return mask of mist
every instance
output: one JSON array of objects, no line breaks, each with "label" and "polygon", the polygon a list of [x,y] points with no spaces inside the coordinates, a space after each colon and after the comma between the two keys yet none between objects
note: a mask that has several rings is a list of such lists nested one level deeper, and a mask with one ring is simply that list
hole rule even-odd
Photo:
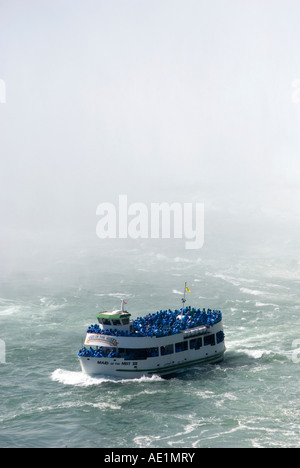
[{"label": "mist", "polygon": [[205,204],[206,228],[205,242],[209,247],[215,226],[222,226],[223,237],[230,238],[237,226],[255,231],[257,226],[270,230],[288,226],[288,232],[299,227],[300,186],[300,117],[299,2],[295,1],[179,0],[148,1],[54,0],[50,2],[11,0],[0,0],[0,78],[5,84],[5,102],[0,102],[0,208],[2,265],[17,265],[26,254],[34,262],[34,252],[45,248],[60,251],[77,243],[83,248],[100,249],[103,245],[96,236],[97,206],[104,202],[116,203],[120,194],[126,194],[130,202],[200,202]]}]

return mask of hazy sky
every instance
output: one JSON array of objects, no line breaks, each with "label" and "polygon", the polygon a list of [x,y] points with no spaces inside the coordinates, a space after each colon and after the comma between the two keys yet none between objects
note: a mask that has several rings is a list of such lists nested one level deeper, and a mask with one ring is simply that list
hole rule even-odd
[{"label": "hazy sky", "polygon": [[300,100],[297,92],[300,75],[300,1],[285,0],[0,0],[0,77],[6,84],[6,103],[0,103],[0,221],[2,227],[42,229],[52,228],[94,230],[96,226],[96,208],[100,202],[117,200],[118,194],[127,194],[132,202],[199,200],[209,209],[275,212],[282,214],[299,212],[300,148]]}]

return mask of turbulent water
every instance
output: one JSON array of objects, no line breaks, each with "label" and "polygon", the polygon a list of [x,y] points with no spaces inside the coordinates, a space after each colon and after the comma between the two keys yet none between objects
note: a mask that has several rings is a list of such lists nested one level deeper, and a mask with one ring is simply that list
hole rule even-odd
[{"label": "turbulent water", "polygon": [[[258,230],[244,233],[241,228],[235,236],[224,239],[219,228],[207,241],[203,250],[187,251],[177,242],[120,243],[117,248],[112,242],[103,249],[99,244],[92,248],[73,249],[50,252],[45,258],[37,252],[23,261],[23,269],[11,264],[2,274],[0,296],[0,337],[5,343],[5,363],[0,364],[0,447],[132,447],[200,448],[205,447],[297,447],[300,441],[299,375],[300,367],[295,340],[300,338],[299,312],[300,308],[300,267],[299,242],[295,233],[271,229],[263,234]],[[95,313],[119,305],[122,298],[128,302],[128,309],[134,317],[164,308],[178,308],[185,280],[192,292],[188,297],[189,304],[199,307],[221,308],[223,314],[227,351],[222,364],[195,367],[169,379],[154,377],[120,381],[105,377],[92,378],[82,374],[77,357],[87,326],[96,321]]]}]

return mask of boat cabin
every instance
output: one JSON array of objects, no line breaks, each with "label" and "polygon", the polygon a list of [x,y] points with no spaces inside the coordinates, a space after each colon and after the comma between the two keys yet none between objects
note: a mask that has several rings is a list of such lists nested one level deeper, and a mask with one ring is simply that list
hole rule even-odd
[{"label": "boat cabin", "polygon": [[112,329],[118,331],[122,332],[126,332],[126,331],[130,332],[131,328],[130,320],[131,314],[125,311],[119,310],[114,311],[98,313],[96,317],[97,317],[100,327],[103,331]]}]

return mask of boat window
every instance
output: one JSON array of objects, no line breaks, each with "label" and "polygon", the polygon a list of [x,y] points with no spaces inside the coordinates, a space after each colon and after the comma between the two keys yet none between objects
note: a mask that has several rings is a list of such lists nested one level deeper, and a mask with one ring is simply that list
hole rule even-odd
[{"label": "boat window", "polygon": [[209,335],[208,335],[204,337],[204,346],[211,345],[215,345],[215,335],[213,334]]},{"label": "boat window", "polygon": [[108,319],[103,319],[103,325],[111,325],[111,321]]},{"label": "boat window", "polygon": [[174,346],[175,345],[171,344],[166,346],[161,346],[161,355],[166,355],[174,353]]},{"label": "boat window", "polygon": [[200,349],[201,346],[202,348],[202,338],[198,338],[190,340],[190,349],[194,349],[196,350]]},{"label": "boat window", "polygon": [[187,341],[183,341],[183,342],[176,343],[175,346],[175,350],[176,354],[178,352],[186,351],[188,348],[188,343]]},{"label": "boat window", "polygon": [[113,325],[116,326],[121,325],[121,321],[117,319],[113,319],[115,320],[112,320]]},{"label": "boat window", "polygon": [[128,325],[129,323],[129,318],[128,317],[123,319],[122,320],[122,324],[124,325]]},{"label": "boat window", "polygon": [[146,359],[150,357],[154,357],[158,356],[158,348],[142,348],[134,349],[136,348],[129,349],[125,349],[121,348],[120,347],[119,352],[120,357],[122,357],[126,360],[142,360]]}]

